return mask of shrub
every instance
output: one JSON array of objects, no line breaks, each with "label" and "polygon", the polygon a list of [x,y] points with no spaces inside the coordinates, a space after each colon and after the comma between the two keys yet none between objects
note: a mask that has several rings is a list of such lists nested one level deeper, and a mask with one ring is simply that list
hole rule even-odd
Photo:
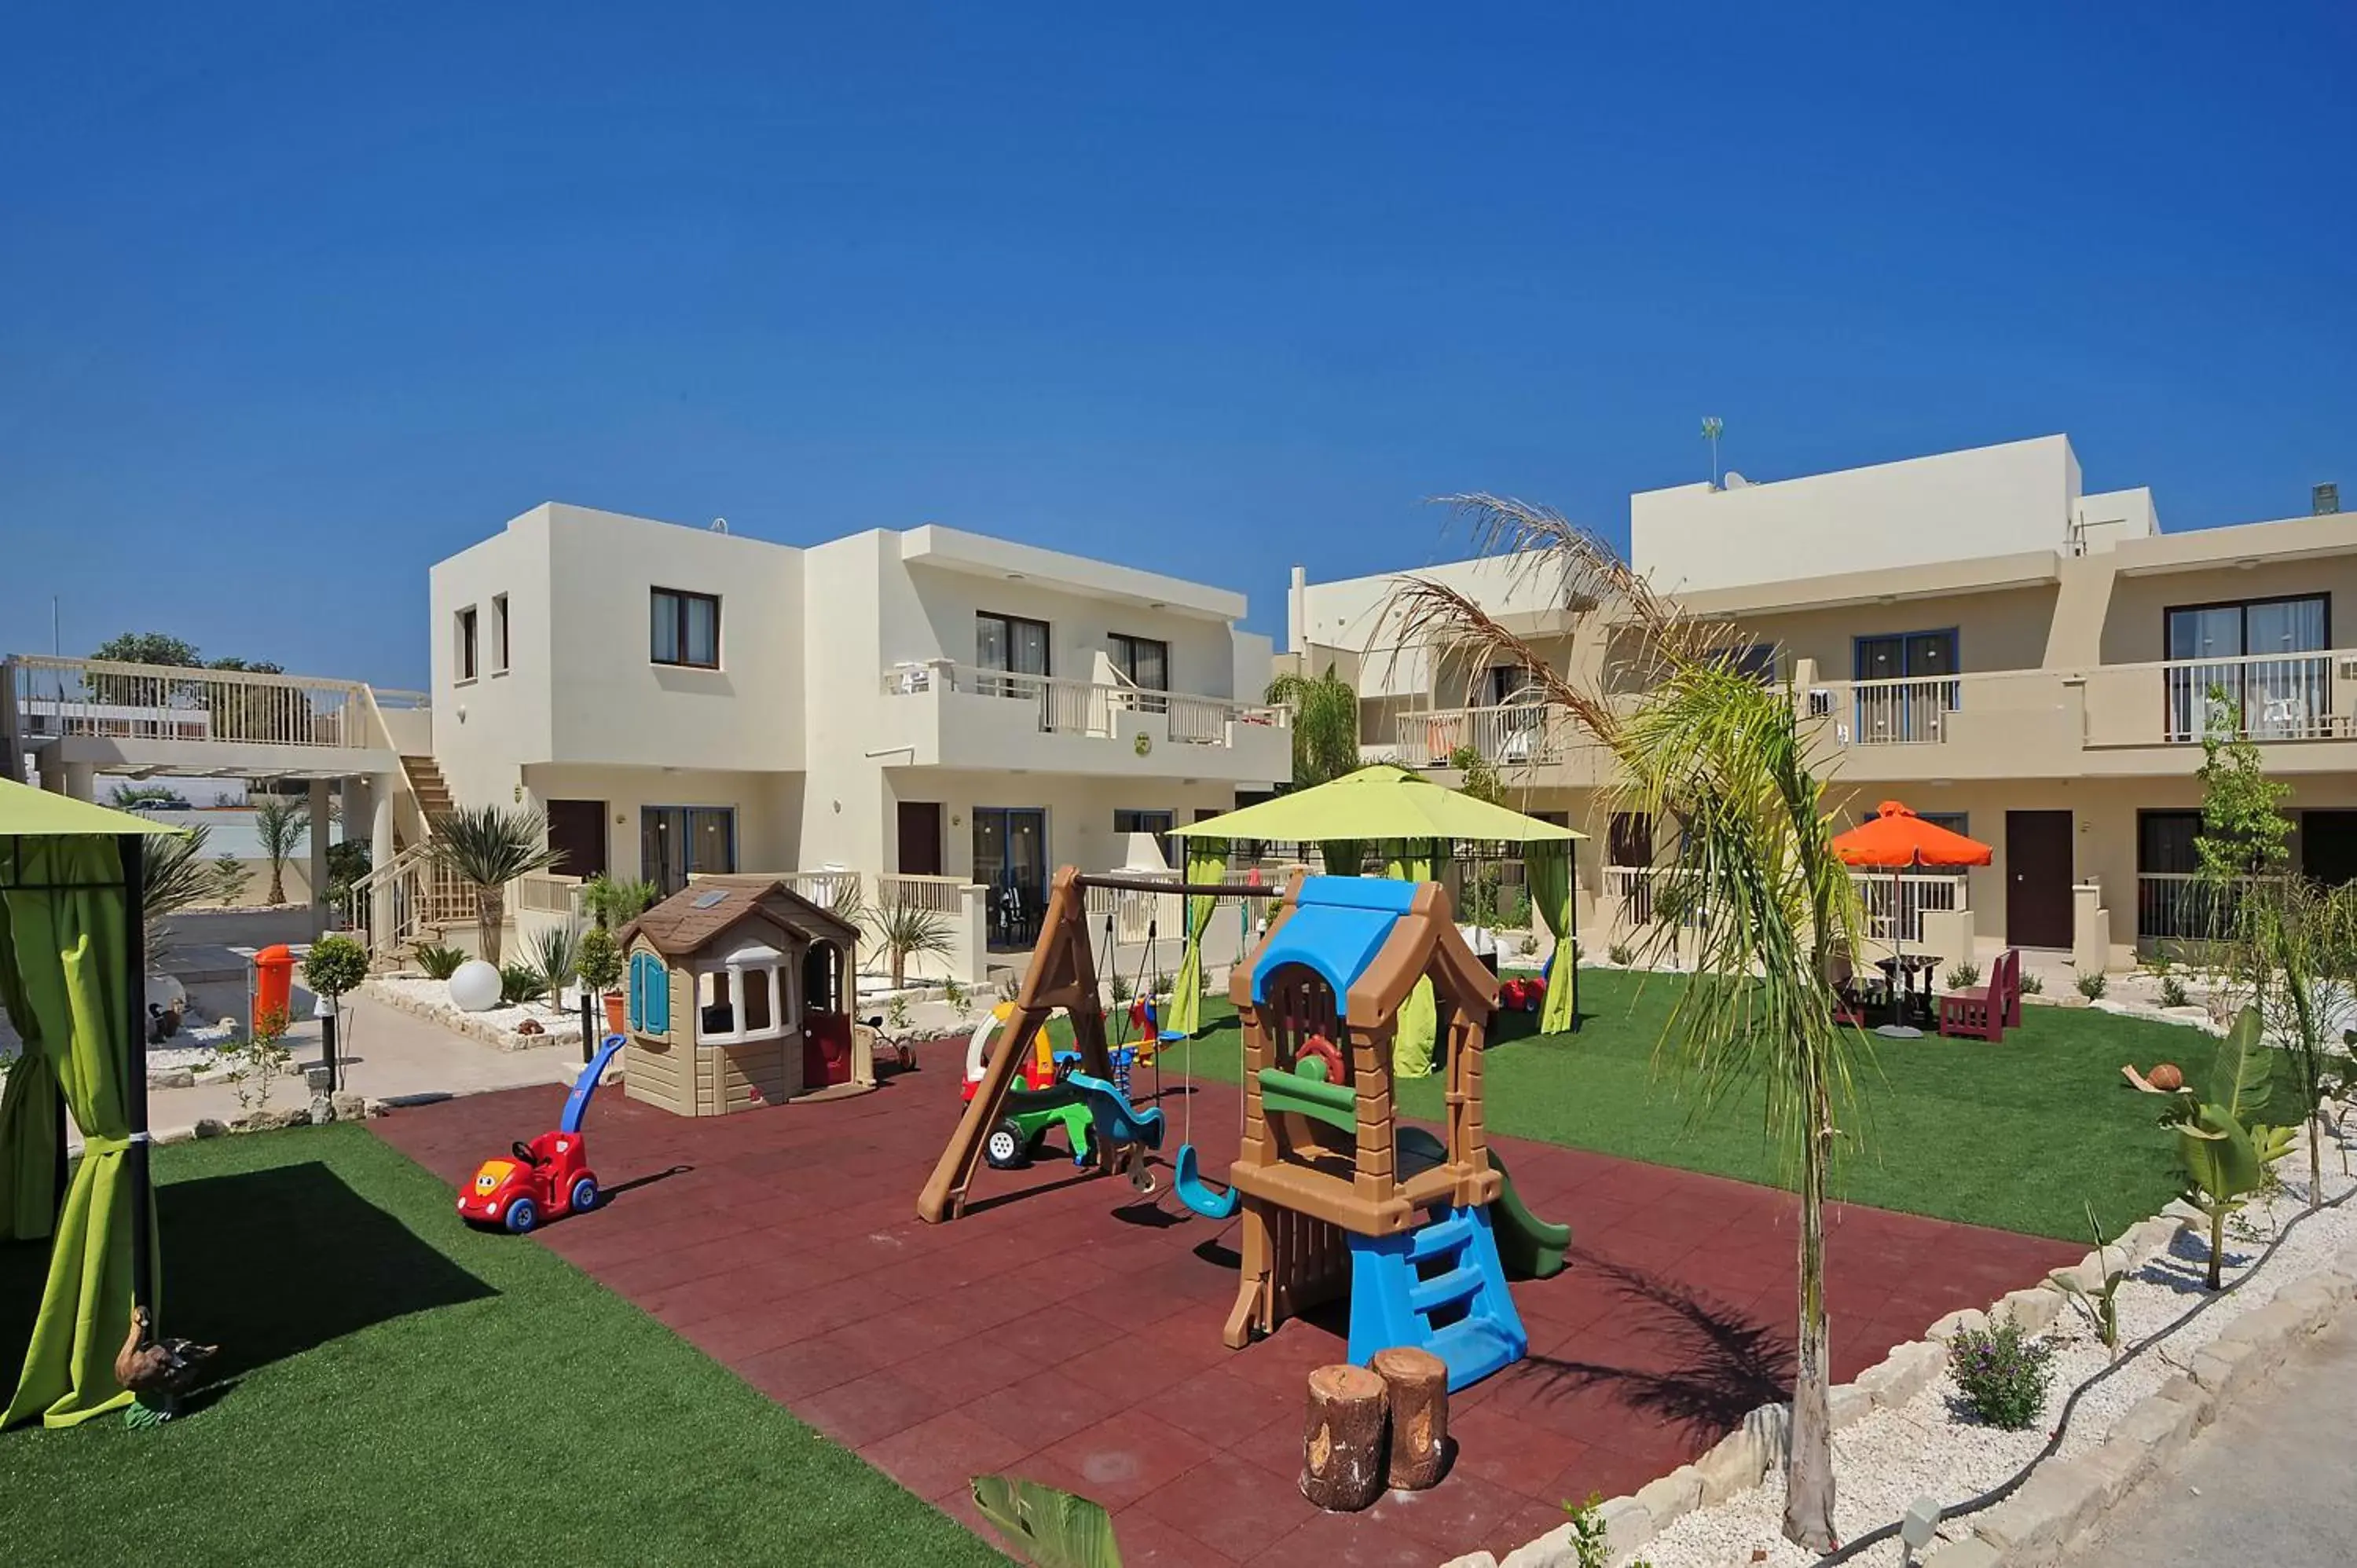
[{"label": "shrub", "polygon": [[431,979],[446,982],[467,960],[467,954],[459,949],[421,941],[414,948],[414,954],[420,969]]},{"label": "shrub", "polygon": [[302,965],[305,985],[316,993],[335,998],[355,988],[368,972],[369,961],[366,950],[350,937],[329,933],[313,943]]},{"label": "shrub", "polygon": [[2034,1424],[2043,1412],[2051,1374],[2052,1346],[2047,1342],[2028,1340],[2018,1324],[2008,1320],[1993,1331],[1969,1330],[1959,1333],[1950,1345],[1950,1371],[1966,1405],[1983,1423],[2005,1430],[2024,1430]]},{"label": "shrub", "polygon": [[2158,1003],[2164,1008],[2184,1007],[2189,1004],[2189,994],[2183,983],[2175,974],[2162,974],[2158,992]]},{"label": "shrub", "polygon": [[1564,1503],[1573,1538],[1572,1543],[1577,1568],[1606,1568],[1610,1557],[1608,1529],[1600,1515],[1601,1493],[1591,1492],[1584,1504]]},{"label": "shrub", "polygon": [[1610,961],[1617,966],[1627,967],[1632,962],[1632,952],[1627,944],[1616,942],[1610,945],[1608,950],[1608,956]]},{"label": "shrub", "polygon": [[1534,956],[1537,953],[1539,945],[1535,932],[1528,932],[1522,937],[1517,946],[1518,954],[1526,958]]},{"label": "shrub", "polygon": [[1130,983],[1125,976],[1115,973],[1108,983],[1108,990],[1111,1002],[1116,1005],[1126,1004],[1132,998],[1134,993]]},{"label": "shrub", "polygon": [[2078,973],[2075,980],[2076,988],[2082,995],[2092,1001],[2103,997],[2107,988],[2107,976],[2101,971]]},{"label": "shrub", "polygon": [[570,921],[536,931],[531,944],[530,964],[541,979],[553,1001],[560,997],[564,987],[577,973],[581,930]]},{"label": "shrub", "polygon": [[536,968],[527,963],[512,963],[500,966],[501,987],[500,1002],[503,1006],[516,1006],[540,1000],[547,992],[547,983]]},{"label": "shrub", "polygon": [[619,985],[624,969],[622,955],[612,933],[602,927],[594,927],[582,935],[576,961],[576,970],[584,986],[595,993],[610,992]]},{"label": "shrub", "polygon": [[2020,978],[2020,989],[2025,995],[2042,995],[2043,988],[2042,977],[2036,972],[2025,972]]},{"label": "shrub", "polygon": [[1174,984],[1173,977],[1168,973],[1157,972],[1151,979],[1151,985],[1148,994],[1155,997],[1162,997],[1171,995]]},{"label": "shrub", "polygon": [[644,881],[619,882],[601,873],[590,878],[584,886],[582,896],[584,904],[600,929],[616,929],[630,922],[657,901],[661,890],[654,883]]},{"label": "shrub", "polygon": [[888,1026],[895,1034],[905,1034],[910,1026],[909,1008],[905,993],[892,995],[886,1010],[886,1015]]},{"label": "shrub", "polygon": [[1962,961],[1947,971],[1943,982],[1945,989],[1952,992],[1963,991],[1976,985],[1981,978],[1978,964],[1970,961]]}]

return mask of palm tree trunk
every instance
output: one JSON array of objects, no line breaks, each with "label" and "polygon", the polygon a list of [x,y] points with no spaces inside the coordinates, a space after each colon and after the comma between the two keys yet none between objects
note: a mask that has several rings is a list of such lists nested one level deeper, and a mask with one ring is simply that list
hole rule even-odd
[{"label": "palm tree trunk", "polygon": [[905,988],[905,965],[907,950],[899,947],[894,946],[889,949],[889,961],[892,986],[895,992]]},{"label": "palm tree trunk", "polygon": [[270,862],[271,874],[267,893],[267,901],[274,906],[285,903],[284,876],[284,858],[273,855]]},{"label": "palm tree trunk", "polygon": [[496,967],[500,962],[501,951],[500,944],[504,904],[502,888],[479,886],[476,891],[479,949],[484,959]]},{"label": "palm tree trunk", "polygon": [[1801,1308],[1790,1433],[1791,1446],[1782,1533],[1810,1552],[1825,1552],[1834,1547],[1835,1478],[1832,1463],[1828,1381],[1830,1348],[1824,1298],[1824,1248],[1823,1204],[1831,1136],[1830,1110],[1824,1083],[1813,1074],[1805,1101],[1812,1118],[1803,1148],[1799,1251]]}]

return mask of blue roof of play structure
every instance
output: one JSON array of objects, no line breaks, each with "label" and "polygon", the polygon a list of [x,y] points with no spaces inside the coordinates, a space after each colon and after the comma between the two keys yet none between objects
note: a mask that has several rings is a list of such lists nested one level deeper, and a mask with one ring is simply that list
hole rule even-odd
[{"label": "blue roof of play structure", "polygon": [[1385,879],[1336,876],[1305,878],[1293,912],[1263,948],[1254,972],[1252,994],[1256,1003],[1265,1002],[1268,976],[1283,964],[1300,963],[1318,973],[1332,988],[1338,1000],[1346,997],[1350,987],[1390,936],[1395,922],[1411,910],[1419,884]]}]

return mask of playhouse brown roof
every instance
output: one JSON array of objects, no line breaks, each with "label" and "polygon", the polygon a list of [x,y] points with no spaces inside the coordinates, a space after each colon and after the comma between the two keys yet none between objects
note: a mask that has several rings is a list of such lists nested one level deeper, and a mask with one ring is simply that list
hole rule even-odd
[{"label": "playhouse brown roof", "polygon": [[694,954],[748,918],[758,917],[803,939],[856,942],[858,930],[828,909],[804,898],[780,879],[757,876],[705,876],[641,914],[618,932],[618,943],[625,949],[641,936],[668,961]]}]

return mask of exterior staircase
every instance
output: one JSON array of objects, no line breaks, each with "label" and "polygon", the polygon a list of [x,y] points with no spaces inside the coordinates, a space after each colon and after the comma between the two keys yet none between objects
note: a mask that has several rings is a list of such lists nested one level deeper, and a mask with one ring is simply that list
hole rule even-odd
[{"label": "exterior staircase", "polygon": [[430,824],[435,819],[451,811],[455,806],[455,800],[434,758],[430,757],[404,755],[400,760],[421,819],[420,838],[430,836]]}]

